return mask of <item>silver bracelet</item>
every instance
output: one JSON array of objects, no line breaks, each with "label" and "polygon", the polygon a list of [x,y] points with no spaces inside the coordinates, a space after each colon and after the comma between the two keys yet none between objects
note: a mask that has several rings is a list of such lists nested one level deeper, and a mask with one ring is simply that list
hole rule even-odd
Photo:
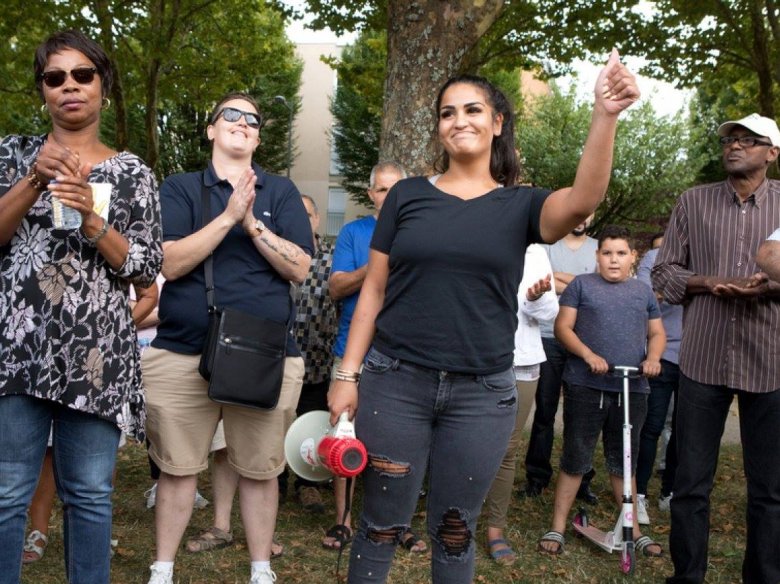
[{"label": "silver bracelet", "polygon": [[337,369],[334,373],[334,378],[335,380],[351,382],[358,383],[361,375],[357,372],[350,371],[342,369]]},{"label": "silver bracelet", "polygon": [[88,242],[92,244],[96,244],[101,238],[105,236],[109,229],[109,225],[106,219],[103,219],[103,224],[100,230],[93,237],[89,237],[84,234]]}]

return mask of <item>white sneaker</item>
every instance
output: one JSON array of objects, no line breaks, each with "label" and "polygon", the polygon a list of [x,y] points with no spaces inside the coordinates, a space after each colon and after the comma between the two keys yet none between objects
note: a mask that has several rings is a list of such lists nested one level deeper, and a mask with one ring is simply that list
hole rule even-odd
[{"label": "white sneaker", "polygon": [[202,496],[199,491],[196,490],[193,507],[196,509],[203,509],[209,505],[209,501]]},{"label": "white sneaker", "polygon": [[173,570],[167,570],[157,567],[155,563],[150,566],[151,576],[147,584],[173,584]]},{"label": "white sneaker", "polygon": [[272,584],[276,582],[277,578],[276,574],[270,569],[254,571],[253,570],[249,584]]},{"label": "white sneaker", "polygon": [[650,519],[646,507],[645,495],[639,494],[637,497],[637,520],[638,524],[643,525],[650,525]]},{"label": "white sneaker", "polygon": [[670,512],[670,503],[674,493],[670,493],[669,495],[660,497],[658,503],[658,507],[660,511],[665,512]]},{"label": "white sneaker", "polygon": [[151,488],[144,492],[144,496],[146,499],[146,505],[147,509],[151,509],[155,507],[156,501],[156,495],[157,485],[156,481]]}]

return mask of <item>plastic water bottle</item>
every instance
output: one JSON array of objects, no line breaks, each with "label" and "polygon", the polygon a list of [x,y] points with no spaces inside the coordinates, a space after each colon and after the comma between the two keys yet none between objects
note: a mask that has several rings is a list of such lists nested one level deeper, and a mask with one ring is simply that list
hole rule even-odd
[{"label": "plastic water bottle", "polygon": [[[81,227],[82,223],[82,216],[76,209],[63,205],[59,198],[53,195],[51,197],[52,203],[53,225],[55,229],[75,230]],[[50,184],[54,183],[56,181],[51,181]]]}]

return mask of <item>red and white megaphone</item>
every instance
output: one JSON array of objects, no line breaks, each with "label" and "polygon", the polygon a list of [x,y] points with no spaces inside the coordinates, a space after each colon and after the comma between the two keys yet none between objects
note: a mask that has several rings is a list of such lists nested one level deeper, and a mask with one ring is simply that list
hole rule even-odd
[{"label": "red and white megaphone", "polygon": [[335,426],[330,425],[328,411],[311,411],[297,418],[290,427],[285,438],[285,455],[288,463],[295,474],[304,479],[316,482],[328,481],[333,475],[346,478],[357,476],[367,465],[367,452],[362,442],[356,438],[353,424],[349,420],[346,412],[342,413]]}]

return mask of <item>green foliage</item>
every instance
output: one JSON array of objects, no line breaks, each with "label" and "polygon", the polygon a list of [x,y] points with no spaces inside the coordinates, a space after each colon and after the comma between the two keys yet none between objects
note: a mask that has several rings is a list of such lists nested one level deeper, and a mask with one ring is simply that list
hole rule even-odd
[{"label": "green foliage", "polygon": [[780,64],[780,3],[773,0],[700,0],[696,2],[677,0],[657,0],[645,3],[644,17],[626,27],[625,42],[635,53],[643,55],[648,63],[643,73],[687,87],[703,86],[711,94],[717,89],[738,95],[743,107],[739,118],[753,110],[772,117],[779,104]]},{"label": "green foliage", "polygon": [[[623,224],[635,231],[653,230],[652,226],[664,222],[670,213],[678,194],[695,183],[696,176],[705,161],[702,151],[695,145],[701,141],[701,131],[693,129],[680,115],[668,118],[657,116],[649,103],[645,102],[628,113],[620,122],[616,142],[612,176],[606,200],[598,210],[594,229],[609,223]],[[578,102],[572,93],[564,94],[555,88],[551,96],[539,98],[531,105],[519,124],[519,143],[524,164],[525,181],[557,190],[573,183],[590,122],[590,105]]]},{"label": "green foliage", "polygon": [[338,86],[331,105],[335,123],[331,136],[339,159],[343,185],[353,201],[364,206],[372,206],[366,190],[371,169],[378,161],[383,103],[386,53],[386,36],[384,32],[379,33],[367,31],[359,36],[353,45],[345,47],[340,58],[326,60],[338,73]]},{"label": "green foliage", "polygon": [[35,47],[53,31],[72,27],[80,29],[103,45],[120,73],[120,84],[111,97],[114,104],[103,116],[101,135],[106,143],[134,151],[154,162],[158,176],[202,168],[211,151],[205,136],[206,119],[216,101],[227,91],[245,91],[256,97],[266,121],[255,158],[269,171],[280,172],[286,168],[288,111],[284,105],[272,102],[275,95],[283,95],[296,112],[302,64],[294,55],[294,45],[285,37],[283,16],[261,0],[92,0],[70,1],[51,0],[29,4],[18,0],[7,0],[0,29],[10,42],[0,48],[0,95],[4,96],[4,107],[0,109],[0,135],[18,132],[45,132],[49,122],[39,114],[40,101],[34,89],[31,63]]}]

